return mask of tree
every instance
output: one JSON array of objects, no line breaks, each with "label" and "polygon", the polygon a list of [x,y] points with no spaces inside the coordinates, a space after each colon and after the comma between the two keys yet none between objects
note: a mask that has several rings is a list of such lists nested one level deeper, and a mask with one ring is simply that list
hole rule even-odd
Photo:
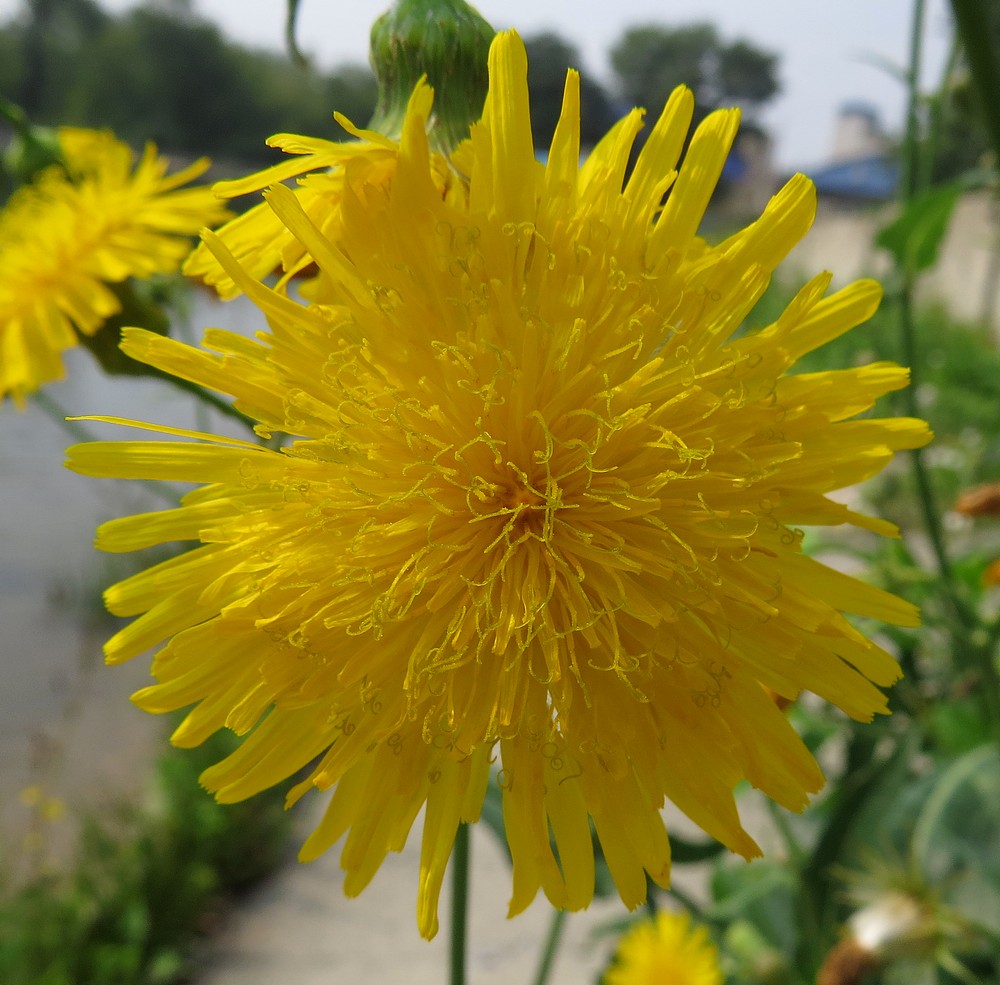
[{"label": "tree", "polygon": [[[5,77],[5,90],[32,116],[46,115],[60,102],[64,89],[74,83],[79,54],[105,27],[109,19],[93,0],[26,0],[23,16],[14,22],[6,35],[15,42],[17,83],[9,86]],[[8,70],[12,63],[4,58],[5,66]]]},{"label": "tree", "polygon": [[629,28],[611,50],[610,57],[624,99],[631,104],[644,106],[652,110],[661,107],[676,86],[683,84],[692,87],[701,115],[723,104],[738,104],[749,110],[757,109],[780,91],[777,73],[778,56],[758,48],[746,40],[722,41],[714,25],[706,22],[674,28],[649,25]]},{"label": "tree", "polygon": [[215,26],[198,15],[188,0],[152,0],[117,17],[107,16],[93,0],[26,0],[24,13],[0,27],[0,92],[23,105],[34,123],[108,127],[137,148],[152,139],[167,153],[209,154],[216,158],[241,160],[246,166],[278,158],[263,142],[273,132],[298,132],[344,140],[344,134],[332,117],[337,109],[361,126],[369,121],[375,102],[375,81],[370,69],[363,66],[343,66],[326,75],[292,63],[287,56],[245,48],[226,39]]}]

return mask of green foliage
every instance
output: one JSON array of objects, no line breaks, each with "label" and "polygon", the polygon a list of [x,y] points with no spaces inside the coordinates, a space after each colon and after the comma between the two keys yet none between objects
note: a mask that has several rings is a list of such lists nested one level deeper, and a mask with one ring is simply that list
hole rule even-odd
[{"label": "green foliage", "polygon": [[631,104],[652,107],[661,107],[676,85],[684,84],[693,88],[700,112],[706,112],[718,106],[735,102],[751,106],[762,105],[775,96],[780,88],[777,77],[778,56],[757,48],[745,40],[724,42],[711,22],[673,28],[657,25],[647,25],[628,29],[611,50],[610,57],[623,97]]},{"label": "green foliage", "polygon": [[[246,49],[225,39],[214,25],[188,13],[182,15],[152,4],[135,8],[114,19],[87,0],[74,0],[50,9],[44,2],[34,8],[32,17],[10,22],[0,30],[0,92],[17,97],[34,121],[109,128],[137,147],[152,139],[168,152],[266,162],[274,158],[263,142],[273,132],[302,132],[337,140],[343,135],[331,116],[336,109],[364,126],[375,107],[375,78],[365,66],[345,66],[327,75],[278,55]],[[17,57],[1,57],[10,48]]]},{"label": "green foliage", "polygon": [[968,69],[968,78],[959,83],[959,97],[956,101],[957,116],[970,125],[965,127],[966,142],[972,144],[974,152],[985,147],[992,148],[995,165],[1000,159],[1000,106],[997,99],[997,92],[1000,87],[1000,8],[997,4],[983,0],[950,0],[963,57]]},{"label": "green foliage", "polygon": [[875,237],[876,245],[889,251],[901,268],[911,275],[927,270],[937,262],[941,244],[946,233],[954,210],[963,190],[963,185],[957,181],[937,186],[924,192],[905,205],[899,216],[881,230]]},{"label": "green foliage", "polygon": [[76,866],[64,876],[40,877],[0,899],[0,980],[7,985],[173,985],[188,979],[190,949],[198,936],[206,932],[228,898],[245,891],[271,871],[283,856],[290,826],[278,793],[271,791],[239,805],[218,806],[200,787],[196,777],[205,767],[233,749],[233,736],[220,734],[196,750],[172,750],[162,755],[157,772],[157,806],[151,810],[122,809],[83,821]]}]

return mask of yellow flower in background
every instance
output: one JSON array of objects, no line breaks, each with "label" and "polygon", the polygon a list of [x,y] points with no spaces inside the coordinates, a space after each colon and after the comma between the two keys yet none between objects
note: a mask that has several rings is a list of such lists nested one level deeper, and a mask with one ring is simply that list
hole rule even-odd
[{"label": "yellow flower in background", "polygon": [[78,343],[78,333],[93,335],[121,306],[110,286],[127,279],[175,272],[190,249],[189,236],[229,215],[208,187],[180,188],[205,171],[209,162],[202,160],[168,177],[165,162],[149,144],[137,164],[129,147],[106,132],[65,128],[58,131],[63,163],[44,170],[33,182],[17,191],[0,214],[0,400],[10,394],[18,404],[39,387],[63,376],[62,353]]},{"label": "yellow flower in background", "polygon": [[204,239],[228,278],[266,313],[272,331],[256,340],[210,329],[201,349],[132,329],[122,345],[133,358],[231,396],[264,435],[288,435],[283,449],[148,424],[157,440],[82,444],[70,450],[70,467],[87,475],[199,482],[177,509],[114,520],[99,529],[98,547],[121,552],[178,540],[200,545],[107,590],[110,610],[136,619],[106,644],[108,662],[123,662],[167,640],[152,664],[157,683],[134,696],[137,705],[157,713],[194,705],[172,739],[191,747],[222,727],[246,736],[241,748],[202,776],[221,801],[238,801],[309,768],[288,796],[333,789],[326,815],[301,852],[312,860],[346,835],[341,856],[347,894],[359,894],[424,809],[417,921],[425,937],[437,932],[437,897],[459,822],[476,820],[495,767],[513,865],[512,915],[524,909],[541,889],[556,907],[583,908],[594,890],[591,818],[623,901],[632,908],[646,897],[646,876],[667,885],[671,848],[660,812],[668,798],[728,848],[749,857],[759,850],[738,819],[732,790],[744,779],[795,811],[823,782],[818,766],[764,688],[788,698],[810,689],[862,721],[887,710],[882,688],[899,677],[896,661],[852,626],[844,612],[915,626],[915,607],[803,555],[798,524],[852,524],[893,536],[896,528],[829,500],[825,494],[876,474],[898,450],[927,442],[927,425],[915,419],[855,419],[882,394],[907,385],[907,371],[892,364],[790,376],[797,358],[866,320],[879,304],[879,286],[866,280],[827,296],[829,274],[809,281],[774,325],[742,335],[739,330],[779,262],[810,227],[816,202],[810,181],[795,176],[752,225],[713,247],[695,235],[738,128],[736,111],[715,112],[698,129],[678,170],[694,104],[687,89],[675,91],[625,179],[642,112],[629,113],[580,165],[578,75],[568,72],[561,118],[545,165],[532,148],[524,44],[512,33],[498,35],[490,51],[490,93],[481,119],[450,159],[458,180],[445,179],[425,136],[433,93],[416,86],[399,140],[345,159],[326,225],[319,204],[277,184],[264,195],[295,256],[316,268],[308,305],[257,282],[216,236]]},{"label": "yellow flower in background", "polygon": [[660,911],[655,918],[635,924],[620,940],[613,965],[604,977],[604,985],[724,985],[718,953],[705,927],[692,925],[688,914]]}]

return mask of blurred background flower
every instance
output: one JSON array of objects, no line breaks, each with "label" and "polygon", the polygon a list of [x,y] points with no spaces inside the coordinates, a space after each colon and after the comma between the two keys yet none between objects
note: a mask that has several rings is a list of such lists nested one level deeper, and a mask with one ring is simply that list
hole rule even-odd
[{"label": "blurred background flower", "polygon": [[604,975],[603,985],[722,985],[724,980],[717,949],[712,942],[706,927],[694,924],[688,914],[660,911],[654,918],[637,922],[626,932],[618,943],[613,964]]},{"label": "blurred background flower", "polygon": [[114,288],[129,279],[176,272],[190,248],[190,236],[226,217],[226,210],[207,187],[183,188],[209,167],[203,159],[168,177],[167,163],[150,144],[136,163],[129,147],[109,133],[75,128],[58,130],[58,161],[43,168],[17,190],[0,213],[0,400],[10,395],[19,407],[32,392],[63,375],[62,353],[86,337],[94,336],[123,305]]}]

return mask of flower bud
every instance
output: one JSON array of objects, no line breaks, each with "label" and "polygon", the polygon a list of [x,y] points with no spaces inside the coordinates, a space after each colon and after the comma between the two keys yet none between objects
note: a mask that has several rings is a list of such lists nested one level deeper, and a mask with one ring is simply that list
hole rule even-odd
[{"label": "flower bud", "polygon": [[370,60],[378,81],[379,94],[370,128],[398,139],[409,98],[416,83],[425,75],[435,92],[434,110],[429,122],[429,135],[432,146],[446,155],[468,135],[470,124],[480,117],[488,87],[487,59],[494,30],[474,9],[462,0],[397,0],[396,5],[374,23],[371,34]]},{"label": "flower bud", "polygon": [[58,133],[52,128],[31,124],[23,110],[0,97],[0,116],[12,126],[14,134],[2,156],[2,168],[18,184],[28,183],[35,174],[60,161],[61,155]]},{"label": "flower bud", "polygon": [[817,985],[857,985],[868,974],[888,961],[931,954],[939,938],[939,929],[933,912],[929,906],[907,893],[892,891],[884,894],[853,914],[847,922],[848,935],[828,953],[817,979]]}]

